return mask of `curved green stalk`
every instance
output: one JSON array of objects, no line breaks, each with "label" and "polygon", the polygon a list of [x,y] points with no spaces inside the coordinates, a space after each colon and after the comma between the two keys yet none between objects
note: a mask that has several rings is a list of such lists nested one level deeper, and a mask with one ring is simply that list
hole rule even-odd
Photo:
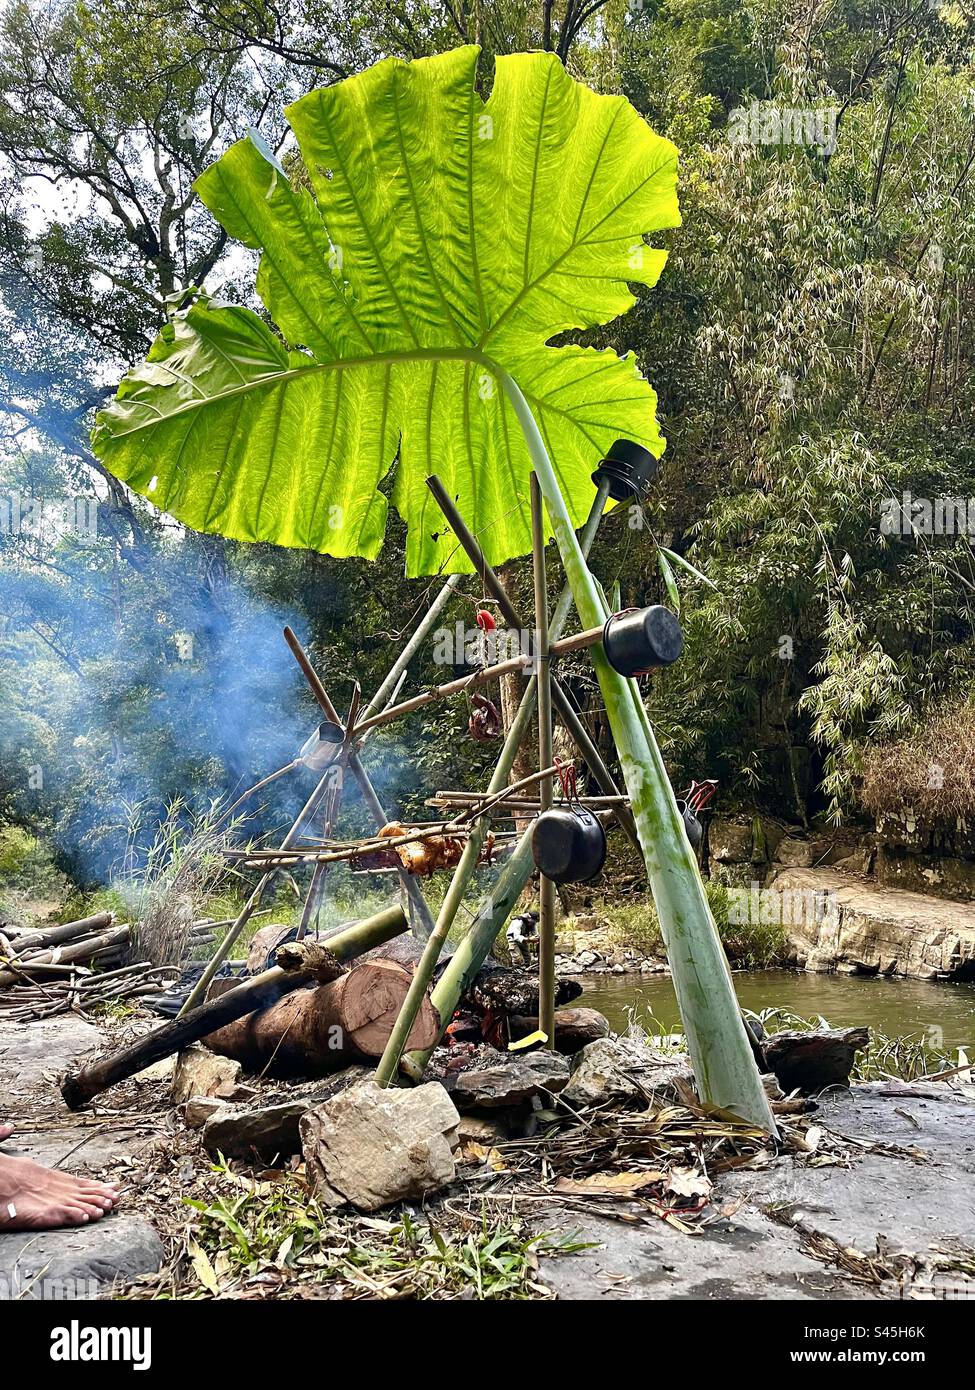
[{"label": "curved green stalk", "polygon": [[[700,874],[636,683],[617,674],[598,645],[591,653],[627,786],[671,969],[693,1069],[703,1101],[731,1111],[774,1134],[775,1125],[745,1031],[728,965],[709,907]],[[579,547],[549,456],[531,411],[515,380],[503,372],[500,381],[521,423],[583,628],[603,623],[606,607]]]}]

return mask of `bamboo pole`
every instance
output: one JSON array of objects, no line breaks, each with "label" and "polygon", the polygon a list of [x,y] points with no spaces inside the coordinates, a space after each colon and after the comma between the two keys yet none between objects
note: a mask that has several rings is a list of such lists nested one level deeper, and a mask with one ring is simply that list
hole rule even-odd
[{"label": "bamboo pole", "polygon": [[[456,1008],[463,989],[482,966],[499,932],[530,878],[533,867],[529,835],[522,835],[487,900],[493,906],[486,916],[484,903],[434,989],[443,1033]],[[505,739],[485,796],[488,803],[528,782],[530,778],[509,788],[508,781],[517,752],[527,733],[534,713],[538,684],[533,673]],[[486,816],[479,817],[454,874],[438,918],[438,929],[443,924],[444,936],[455,918],[472,879],[489,822]],[[608,483],[600,483],[579,541],[583,553],[587,555],[599,526],[608,493]],[[573,604],[568,584],[563,586],[552,620],[550,636],[556,640]],[[415,1081],[419,1080],[431,1052],[411,1052],[401,1058],[400,1069]]]},{"label": "bamboo pole", "polygon": [[393,693],[397,683],[404,674],[412,658],[429,635],[447,602],[453,595],[463,578],[459,573],[450,576],[427,611],[369,703],[360,714],[359,723],[380,710]]},{"label": "bamboo pole", "polygon": [[[514,908],[530,877],[534,867],[531,850],[531,826],[524,833],[495,883],[481,904],[473,923],[446,965],[431,994],[431,999],[445,1027],[452,1017],[463,994],[485,961],[498,935]],[[431,1054],[430,1049],[423,1052],[412,1051],[402,1057],[401,1068],[414,1081],[419,1080]]]},{"label": "bamboo pole", "polygon": [[[708,904],[700,874],[637,685],[613,671],[600,645],[593,648],[593,661],[623,769],[671,968],[692,1064],[702,1100],[735,1113],[775,1135],[776,1128],[737,1003],[727,961]],[[529,406],[513,378],[499,368],[499,379],[522,428],[582,624],[592,625],[605,620],[608,611],[581,553],[549,455]]]},{"label": "bamboo pole", "polygon": [[[541,769],[550,769],[552,761],[553,729],[546,558],[542,498],[535,473],[531,477],[531,502],[535,622],[536,626],[538,733],[539,760]],[[555,928],[556,906],[555,883],[544,874],[539,874],[539,945],[538,968],[539,992],[539,1027],[546,1037],[546,1047],[555,1050]],[[543,813],[552,806],[552,778],[550,773],[539,780],[539,810]]]},{"label": "bamboo pole", "polygon": [[[456,537],[465,550],[475,569],[497,601],[508,624],[517,631],[524,630],[525,624],[499,576],[487,560],[479,543],[464,521],[454,502],[438,477],[433,475],[427,479],[427,484]],[[553,673],[550,677],[552,700],[569,733],[603,791],[612,796],[619,795],[619,789],[601,754],[589,735],[565,688]],[[616,814],[618,822],[635,846],[640,847],[635,825],[630,809],[624,803]],[[558,642],[551,655],[564,654],[593,644],[587,640],[591,633],[585,632],[563,642]],[[551,628],[556,635],[560,633],[571,602],[571,595],[566,585],[564,610],[561,597]],[[602,510],[609,492],[607,484],[600,484],[594,504]]]},{"label": "bamboo pole", "polygon": [[[524,654],[490,666],[481,668],[465,676],[439,686],[435,686],[364,721],[360,721],[352,732],[356,738],[373,728],[400,718],[435,701],[442,700],[478,687],[513,672],[524,672],[535,663],[531,654]],[[551,655],[556,656],[586,649],[602,642],[603,624],[577,633],[552,644]]]},{"label": "bamboo pole", "polygon": [[[459,861],[433,930],[416,969],[411,987],[378,1066],[375,1080],[380,1087],[387,1087],[396,1075],[402,1054],[437,964],[443,945],[479,858],[488,823],[483,817],[476,822]],[[506,738],[488,789],[489,797],[503,791],[516,755],[530,723],[531,704],[523,700]],[[441,1031],[449,1021],[452,1012],[441,1016]],[[523,781],[536,780],[543,772]]]},{"label": "bamboo pole", "polygon": [[[434,619],[450,595],[453,585],[448,581],[421,625],[367,708],[381,707],[390,693],[396,689],[409,658],[401,660],[407,652],[412,655],[420,644],[416,639],[418,635],[425,636],[432,625],[431,613]],[[292,629],[285,626],[284,633],[285,639],[320,706],[328,718],[341,726],[341,720],[322,682]],[[349,749],[348,762],[377,828],[381,829],[389,824],[389,820],[356,749]],[[433,929],[433,918],[419,885],[400,865],[398,871],[400,881],[420,921],[423,931],[427,936]]]}]

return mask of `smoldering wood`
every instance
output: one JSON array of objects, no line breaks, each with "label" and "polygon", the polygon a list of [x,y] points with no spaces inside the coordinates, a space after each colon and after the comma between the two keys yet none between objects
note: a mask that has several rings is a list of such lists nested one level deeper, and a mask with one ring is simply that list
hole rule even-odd
[{"label": "smoldering wood", "polygon": [[199,1005],[122,1050],[66,1075],[61,1084],[61,1094],[70,1109],[78,1109],[99,1093],[242,1016],[272,1004],[283,995],[308,983],[313,977],[331,979],[342,962],[375,945],[405,932],[408,924],[403,909],[397,906],[353,925],[329,939],[327,945],[315,942],[292,943],[278,950],[279,965],[243,983],[213,1001]]},{"label": "smoldering wood", "polygon": [[[527,970],[523,971],[501,966],[483,966],[462,996],[462,1000],[476,1008],[479,1012],[497,1015],[538,1015],[539,987],[537,975]],[[554,997],[556,1006],[568,1004],[582,993],[584,987],[575,979],[561,978],[554,982]]]},{"label": "smoldering wood", "polygon": [[[246,1069],[277,1077],[311,1077],[335,1071],[361,1059],[381,1056],[409,989],[412,971],[392,960],[374,959],[360,962],[331,983],[290,993],[268,1007],[240,1018],[203,1038],[203,1044],[215,1052],[241,1062]],[[439,1035],[439,1016],[426,995],[409,1035],[409,1046],[431,1047]]]}]

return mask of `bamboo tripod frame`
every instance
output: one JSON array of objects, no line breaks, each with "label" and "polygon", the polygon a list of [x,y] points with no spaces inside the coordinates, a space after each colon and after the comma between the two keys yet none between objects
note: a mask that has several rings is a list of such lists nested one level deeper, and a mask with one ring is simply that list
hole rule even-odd
[{"label": "bamboo tripod frame", "polygon": [[[551,754],[553,718],[550,655],[591,646],[602,634],[598,629],[560,640],[573,601],[565,585],[549,623],[541,495],[533,477],[532,496],[535,618],[532,654],[490,669],[492,678],[514,669],[526,670],[530,679],[498,760],[496,772],[480,806],[458,809],[453,818],[471,822],[472,828],[435,923],[418,882],[402,868],[398,871],[426,944],[410,990],[377,1073],[377,1082],[386,1086],[396,1078],[407,1036],[478,862],[491,808],[537,784],[541,809],[552,803],[553,768]],[[390,822],[362,762],[358,740],[377,726],[430,702],[425,694],[398,704],[393,703],[410,659],[418,651],[462,577],[450,576],[376,693],[354,721],[342,719],[294,632],[286,627],[284,638],[326,718],[343,729],[346,740],[333,766],[352,771],[379,830]],[[341,853],[317,853],[296,843],[323,801],[328,772],[283,840],[280,863],[272,851],[257,852],[263,857],[242,863],[265,868],[260,881],[208,965],[183,1011],[197,1004],[271,882],[287,863],[312,862],[313,873],[303,906],[299,932],[303,936],[314,919],[328,865],[344,857]],[[550,1047],[554,1046],[554,959],[555,893],[552,881],[542,878],[539,961],[540,1025]],[[428,484],[460,544],[493,591],[504,594],[503,612],[521,628],[518,614],[439,480],[431,477]],[[559,711],[568,706],[574,718],[565,722],[603,792],[613,798],[612,809],[628,831],[626,802],[565,695]],[[530,733],[531,714],[538,704],[540,772],[509,786],[510,768]],[[607,490],[603,483],[598,490],[580,540],[587,553],[606,505]],[[325,834],[337,820],[343,780],[333,775],[333,791]],[[447,697],[469,686],[469,677],[437,690]],[[445,823],[424,833],[435,834],[453,828]],[[384,841],[389,847],[415,836],[406,836]],[[297,761],[284,772],[302,766]]]}]

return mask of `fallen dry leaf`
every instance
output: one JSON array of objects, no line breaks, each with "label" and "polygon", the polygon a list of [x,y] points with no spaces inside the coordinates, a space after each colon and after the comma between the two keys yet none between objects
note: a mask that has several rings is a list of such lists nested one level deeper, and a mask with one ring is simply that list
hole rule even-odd
[{"label": "fallen dry leaf", "polygon": [[708,1197],[712,1190],[713,1184],[707,1177],[692,1168],[676,1168],[670,1172],[666,1185],[667,1190],[679,1196],[692,1197]]},{"label": "fallen dry leaf", "polygon": [[625,1196],[662,1181],[666,1175],[660,1171],[640,1170],[591,1174],[581,1179],[560,1178],[555,1184],[554,1190],[565,1194],[614,1195]]}]

